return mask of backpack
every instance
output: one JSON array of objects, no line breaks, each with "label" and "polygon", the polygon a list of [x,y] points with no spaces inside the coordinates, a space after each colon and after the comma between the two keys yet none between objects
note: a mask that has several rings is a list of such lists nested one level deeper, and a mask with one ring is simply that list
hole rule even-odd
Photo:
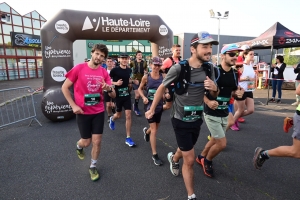
[{"label": "backpack", "polygon": [[[134,64],[132,72],[133,74],[137,74],[138,72],[138,67],[139,67],[136,60],[134,60],[133,63]],[[142,66],[142,72],[141,70],[140,74],[144,75],[144,71],[145,69],[144,64],[145,66],[144,60],[141,60],[140,65],[141,68]]]},{"label": "backpack", "polygon": [[[165,70],[166,75],[171,67],[172,66],[176,64],[178,64],[174,61],[173,57],[169,57],[169,58],[172,62],[172,65],[168,68],[165,69]],[[180,57],[178,57],[179,63],[181,61]]]},{"label": "backpack", "polygon": [[[181,65],[181,70],[177,80],[178,81],[174,83],[175,85],[175,90],[176,94],[181,95],[185,93],[187,93],[188,86],[191,84],[203,84],[203,82],[201,83],[196,82],[194,83],[190,82],[191,70],[191,68],[187,60],[183,60],[178,63]],[[212,71],[213,69],[215,73],[214,74],[218,73],[218,75],[216,79],[215,77],[215,82],[218,80],[220,73],[218,68],[213,66],[211,63],[207,62],[206,62],[202,64],[203,69],[208,77],[211,78],[212,76]]]}]

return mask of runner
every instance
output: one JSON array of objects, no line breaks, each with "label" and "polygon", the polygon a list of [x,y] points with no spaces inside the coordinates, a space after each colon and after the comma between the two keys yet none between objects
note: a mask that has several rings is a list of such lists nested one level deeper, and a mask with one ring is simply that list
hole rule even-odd
[{"label": "runner", "polygon": [[200,32],[192,38],[190,48],[192,55],[185,63],[184,67],[190,73],[190,77],[182,77],[185,72],[181,72],[182,67],[179,63],[171,67],[163,82],[156,91],[150,110],[145,113],[147,119],[150,119],[154,116],[156,107],[161,100],[166,89],[170,84],[176,82],[175,86],[186,84],[185,87],[176,88],[175,96],[171,114],[172,119],[171,119],[175,134],[178,146],[176,153],[170,152],[167,157],[170,163],[170,167],[171,173],[175,176],[179,176],[179,160],[183,157],[183,163],[182,172],[186,188],[188,195],[188,199],[196,199],[196,195],[194,193],[194,186],[193,182],[194,174],[193,168],[195,156],[194,147],[197,141],[200,132],[200,128],[203,122],[202,117],[204,90],[208,90],[214,98],[218,96],[218,88],[214,82],[214,73],[211,77],[213,80],[209,78],[204,70],[209,68],[212,72],[212,66],[203,65],[211,59],[212,49],[212,45],[217,45],[220,43],[213,39],[208,32]]},{"label": "runner", "polygon": [[[104,105],[103,90],[108,91],[108,95],[113,98],[115,97],[115,92],[111,86],[111,80],[106,70],[101,67],[102,60],[108,55],[108,50],[106,46],[102,44],[97,44],[92,48],[91,55],[91,60],[75,66],[65,75],[66,79],[62,87],[62,91],[66,99],[72,108],[73,112],[76,114],[76,118],[81,138],[77,143],[77,147],[76,151],[79,158],[83,160],[85,156],[83,148],[88,147],[92,142],[91,163],[89,170],[90,176],[92,181],[95,181],[99,179],[99,174],[97,170],[96,165],[100,152],[100,145],[102,140],[102,136],[104,124]],[[74,101],[69,90],[74,83]]]},{"label": "runner", "polygon": [[[107,121],[109,124],[110,118],[115,112],[115,108],[114,99],[112,99],[109,95],[107,91],[104,91],[104,99],[106,103],[106,108],[108,119]],[[106,59],[106,63],[107,69],[106,69],[109,75],[113,67],[113,61],[111,57],[109,57]]]},{"label": "runner", "polygon": [[214,175],[212,160],[215,157],[225,148],[227,143],[225,135],[226,131],[229,127],[227,122],[229,113],[228,106],[230,99],[232,95],[236,95],[241,98],[244,92],[238,85],[238,74],[237,70],[233,69],[232,66],[235,65],[239,51],[243,51],[235,44],[224,46],[221,51],[221,59],[222,57],[221,65],[217,66],[219,71],[219,76],[217,80],[217,84],[220,89],[219,94],[217,98],[211,97],[210,93],[206,93],[204,97],[204,117],[208,128],[211,134],[210,141],[208,141],[200,155],[197,156],[196,160],[202,167],[205,175],[209,177],[213,177]]},{"label": "runner", "polygon": [[[164,60],[161,68],[163,72],[167,74],[171,67],[175,64],[179,63],[180,60],[181,46],[177,44],[174,44],[172,47],[172,57],[170,57]],[[174,95],[174,84],[171,84],[168,88],[168,89],[165,96],[166,103],[164,106],[164,110],[171,108]]]},{"label": "runner", "polygon": [[112,84],[115,85],[116,96],[115,100],[116,104],[116,113],[112,116],[110,117],[110,121],[109,126],[111,130],[115,130],[115,120],[119,119],[121,117],[122,111],[122,107],[124,108],[126,117],[126,125],[125,123],[126,131],[126,138],[125,143],[130,147],[136,146],[135,145],[130,136],[131,134],[131,97],[129,91],[129,87],[128,89],[129,82],[136,84],[139,84],[138,80],[133,80],[135,81],[130,80],[131,69],[127,67],[128,65],[129,56],[125,53],[121,53],[119,57],[120,59],[120,66],[112,69],[110,72],[110,76],[113,80]]},{"label": "runner", "polygon": [[[152,70],[149,74],[144,76],[138,90],[142,98],[145,105],[145,111],[148,111],[151,106],[155,93],[157,89],[162,82],[164,77],[163,78],[163,74],[160,73],[160,70],[162,63],[161,59],[158,57],[153,57],[151,66]],[[159,124],[160,123],[163,110],[163,99],[161,99],[156,107],[155,112],[155,113],[152,118],[148,119],[147,119],[150,126],[150,128],[145,127],[143,130],[144,134],[144,138],[146,142],[149,142],[149,138],[152,151],[152,158],[154,162],[155,165],[162,165],[163,163],[158,156],[156,149],[156,136]],[[145,85],[147,88],[147,94],[145,97],[143,89]]]},{"label": "runner", "polygon": [[[293,141],[293,145],[291,146],[280,146],[274,149],[268,150],[264,150],[260,147],[256,147],[253,160],[254,167],[257,169],[261,169],[261,168],[265,161],[271,157],[287,157],[296,158],[300,159],[300,106],[299,104],[294,115],[293,120],[294,130],[292,135]],[[291,123],[291,119],[286,118],[284,121],[284,127],[287,126],[290,128],[292,127]],[[296,89],[296,94],[300,96],[300,84]],[[288,128],[287,131],[285,132],[288,132]]]},{"label": "runner", "polygon": [[[138,50],[136,53],[136,57],[135,60],[130,63],[130,67],[132,70],[132,75],[133,73],[132,79],[134,80],[138,80],[139,84],[141,81],[142,77],[143,77],[145,72],[147,73],[148,70],[146,61],[142,60],[143,56],[141,51]],[[140,95],[138,91],[139,85],[134,84],[132,85],[135,95],[135,101],[133,105],[133,110],[138,117],[140,115],[140,111],[138,105],[140,97]]]},{"label": "runner", "polygon": [[[256,76],[254,71],[252,62],[254,57],[254,51],[251,49],[246,49],[243,54],[244,58],[244,62],[243,66],[240,70],[241,75],[239,81],[239,83],[240,87],[244,89],[245,91],[242,98],[235,97],[235,103],[237,107],[237,108],[234,115],[234,119],[235,123],[231,128],[232,130],[237,131],[239,130],[239,125],[237,119],[240,117],[249,115],[253,113],[254,111],[254,104],[253,93],[255,86],[255,84]],[[247,110],[245,110],[245,105],[246,103]]]}]

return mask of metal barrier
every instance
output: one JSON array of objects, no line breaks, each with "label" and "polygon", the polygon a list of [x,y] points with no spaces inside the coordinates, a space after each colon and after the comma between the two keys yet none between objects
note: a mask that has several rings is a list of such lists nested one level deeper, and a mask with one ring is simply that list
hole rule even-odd
[{"label": "metal barrier", "polygon": [[33,90],[28,86],[23,86],[25,87],[20,87],[0,90],[0,128],[26,120],[31,119],[31,120],[28,126],[30,126],[34,120],[41,126],[43,125],[37,120],[36,115],[36,111],[35,109],[33,95],[39,91],[37,90]]}]

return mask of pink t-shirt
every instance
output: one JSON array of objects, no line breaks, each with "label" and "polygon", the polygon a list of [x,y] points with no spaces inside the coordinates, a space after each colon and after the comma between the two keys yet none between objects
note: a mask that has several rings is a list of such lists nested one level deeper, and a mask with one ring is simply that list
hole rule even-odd
[{"label": "pink t-shirt", "polygon": [[[168,59],[164,60],[163,64],[161,68],[163,70],[167,68],[170,68],[173,64],[172,60],[170,58],[166,58]],[[173,60],[177,63],[179,63],[179,59],[177,57],[173,57]]]},{"label": "pink t-shirt", "polygon": [[[76,105],[78,105],[84,112],[84,114],[95,114],[99,113],[104,112],[104,98],[102,88],[102,80],[104,79],[105,82],[109,85],[111,85],[111,81],[110,77],[105,69],[101,66],[96,69],[92,69],[89,67],[87,62],[74,66],[65,76],[74,84],[74,96]],[[100,94],[100,101],[98,104],[90,106],[85,105],[84,96],[86,94]]]}]

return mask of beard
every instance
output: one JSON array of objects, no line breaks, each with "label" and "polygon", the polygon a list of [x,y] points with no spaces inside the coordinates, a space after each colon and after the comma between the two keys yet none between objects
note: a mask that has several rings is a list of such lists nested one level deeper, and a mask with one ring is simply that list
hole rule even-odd
[{"label": "beard", "polygon": [[[197,56],[196,56],[199,61],[203,63],[203,62],[207,62],[211,59],[209,58],[205,58],[208,54],[203,55],[205,56],[201,56],[197,54]],[[210,53],[210,55],[211,55],[211,54]]]}]

